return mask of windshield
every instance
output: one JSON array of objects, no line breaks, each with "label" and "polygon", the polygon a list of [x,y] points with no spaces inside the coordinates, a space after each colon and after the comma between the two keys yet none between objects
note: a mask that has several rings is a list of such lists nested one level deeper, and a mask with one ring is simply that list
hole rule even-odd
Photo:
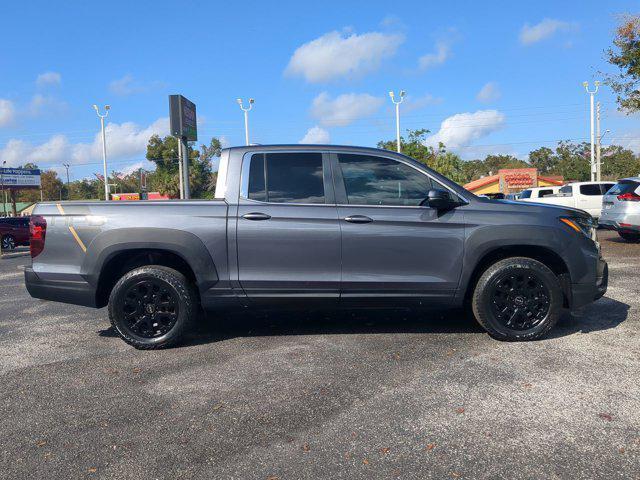
[{"label": "windshield", "polygon": [[531,190],[526,190],[522,191],[519,198],[523,199],[530,198],[531,198],[532,192]]}]

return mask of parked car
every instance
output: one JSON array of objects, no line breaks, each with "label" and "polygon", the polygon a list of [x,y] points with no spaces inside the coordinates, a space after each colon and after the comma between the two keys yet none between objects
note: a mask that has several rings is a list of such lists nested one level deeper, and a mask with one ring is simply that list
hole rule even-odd
[{"label": "parked car", "polygon": [[606,228],[616,230],[623,239],[634,242],[640,242],[640,177],[633,177],[620,180],[607,192],[603,198],[602,214],[599,221],[600,225]]},{"label": "parked car", "polygon": [[561,186],[549,186],[547,187],[535,187],[524,190],[520,193],[518,200],[524,201],[535,202],[541,198],[559,193]]},{"label": "parked car", "polygon": [[145,350],[176,344],[202,308],[211,312],[232,308],[290,308],[377,307],[410,308],[467,306],[490,335],[500,340],[531,340],[545,335],[557,321],[564,307],[576,308],[594,301],[606,292],[608,271],[595,240],[595,225],[588,214],[576,209],[478,198],[450,180],[406,156],[385,150],[332,146],[281,145],[238,147],[222,150],[214,200],[38,203],[31,221],[31,265],[25,269],[25,284],[33,297],[94,307],[108,306],[112,325],[125,342]]},{"label": "parked car", "polygon": [[2,250],[12,250],[21,245],[29,245],[29,217],[5,217],[0,219],[0,242]]},{"label": "parked car", "polygon": [[615,182],[576,182],[562,186],[557,194],[545,196],[536,200],[538,202],[581,209],[587,212],[596,219],[600,217],[603,197],[606,192],[615,185]]}]

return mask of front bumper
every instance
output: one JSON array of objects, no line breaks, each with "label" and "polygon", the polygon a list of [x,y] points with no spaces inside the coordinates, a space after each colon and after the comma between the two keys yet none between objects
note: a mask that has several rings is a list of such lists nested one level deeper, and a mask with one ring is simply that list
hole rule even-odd
[{"label": "front bumper", "polygon": [[597,261],[596,269],[595,282],[586,284],[571,284],[571,300],[570,305],[572,309],[578,308],[588,304],[600,298],[606,293],[608,286],[608,263],[600,256]]},{"label": "front bumper", "polygon": [[64,279],[43,279],[30,267],[25,267],[25,285],[30,295],[35,298],[90,307],[96,307],[96,289],[82,278],[72,280]]}]

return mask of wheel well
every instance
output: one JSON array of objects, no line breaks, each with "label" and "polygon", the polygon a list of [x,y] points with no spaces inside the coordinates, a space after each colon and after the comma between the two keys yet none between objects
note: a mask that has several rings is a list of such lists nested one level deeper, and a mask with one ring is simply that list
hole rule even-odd
[{"label": "wheel well", "polygon": [[190,265],[179,255],[170,251],[158,249],[136,249],[120,252],[108,259],[101,270],[96,295],[96,303],[99,308],[107,305],[111,291],[117,282],[123,275],[132,270],[139,267],[149,265],[159,265],[175,269],[185,275],[190,282],[196,284],[196,277]]},{"label": "wheel well", "polygon": [[538,246],[526,245],[515,245],[511,246],[500,247],[485,254],[477,264],[469,280],[467,289],[465,293],[465,302],[469,302],[476,284],[482,274],[491,265],[501,260],[512,257],[525,257],[534,259],[542,263],[552,270],[559,280],[563,290],[565,307],[570,306],[570,275],[566,264],[562,258],[555,252],[547,248]]}]

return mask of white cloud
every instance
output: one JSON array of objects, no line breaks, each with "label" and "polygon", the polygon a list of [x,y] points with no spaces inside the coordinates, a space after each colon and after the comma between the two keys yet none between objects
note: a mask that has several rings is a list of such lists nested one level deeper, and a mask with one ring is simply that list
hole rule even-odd
[{"label": "white cloud", "polygon": [[311,116],[318,119],[321,125],[326,126],[346,126],[361,118],[369,116],[375,113],[385,101],[381,98],[366,94],[360,94],[352,93],[340,95],[333,100],[328,93],[322,91],[313,101],[311,109]]},{"label": "white cloud", "polygon": [[[35,144],[12,138],[0,151],[0,161],[7,161],[8,166],[17,166],[29,162],[33,162],[43,165],[70,161],[75,164],[83,164],[100,161],[102,157],[102,150],[101,135],[98,131],[91,143],[70,143],[65,135],[55,135],[45,142],[40,144]],[[114,160],[125,159],[144,154],[148,140],[154,133],[163,136],[169,134],[169,119],[165,117],[157,120],[148,126],[143,128],[132,122],[127,122],[120,124],[108,123],[106,127],[107,150],[108,160]]]},{"label": "white cloud", "polygon": [[14,121],[15,115],[15,110],[13,102],[9,100],[0,98],[0,127],[6,126],[10,124]]},{"label": "white cloud", "polygon": [[59,100],[52,96],[39,94],[35,94],[31,99],[28,110],[29,114],[33,116],[37,116],[49,113],[59,113],[67,108],[67,104],[63,101]]},{"label": "white cloud", "polygon": [[145,92],[156,89],[166,87],[165,83],[157,81],[146,83],[141,82],[137,80],[130,74],[126,74],[122,78],[114,80],[109,84],[109,89],[111,93],[120,96],[126,96]]},{"label": "white cloud", "polygon": [[577,24],[554,19],[546,18],[534,25],[525,24],[520,31],[519,40],[524,45],[530,45],[551,37],[556,33],[560,31],[567,31],[575,28]]},{"label": "white cloud", "polygon": [[435,52],[423,55],[419,59],[419,65],[420,69],[424,70],[435,66],[443,64],[450,56],[451,52],[451,46],[449,42],[442,40],[436,43]]},{"label": "white cloud", "polygon": [[330,136],[328,131],[318,126],[314,126],[308,130],[303,138],[298,143],[305,144],[330,144]]},{"label": "white cloud", "polygon": [[49,71],[51,72],[46,72],[38,75],[36,81],[36,85],[40,87],[50,85],[61,85],[61,77],[60,73]]},{"label": "white cloud", "polygon": [[501,92],[497,83],[493,82],[488,82],[481,88],[476,97],[477,101],[488,103],[498,100],[501,96]]},{"label": "white cloud", "polygon": [[413,111],[420,110],[428,106],[432,105],[436,105],[442,103],[442,98],[434,96],[430,94],[426,94],[422,96],[416,97],[411,95],[407,95],[402,103],[402,108],[403,113],[408,113]]},{"label": "white cloud", "polygon": [[286,74],[303,76],[308,82],[314,83],[330,81],[342,77],[353,77],[377,69],[383,59],[393,56],[404,39],[401,34],[386,34],[378,32],[370,32],[359,35],[343,33],[332,31],[297,48],[290,60],[285,72]]},{"label": "white cloud", "polygon": [[469,143],[502,128],[505,122],[505,118],[504,114],[496,110],[481,110],[474,112],[460,113],[447,118],[441,123],[439,131],[426,139],[425,144],[438,148],[439,143],[443,143],[448,149],[455,150],[465,146]]}]

